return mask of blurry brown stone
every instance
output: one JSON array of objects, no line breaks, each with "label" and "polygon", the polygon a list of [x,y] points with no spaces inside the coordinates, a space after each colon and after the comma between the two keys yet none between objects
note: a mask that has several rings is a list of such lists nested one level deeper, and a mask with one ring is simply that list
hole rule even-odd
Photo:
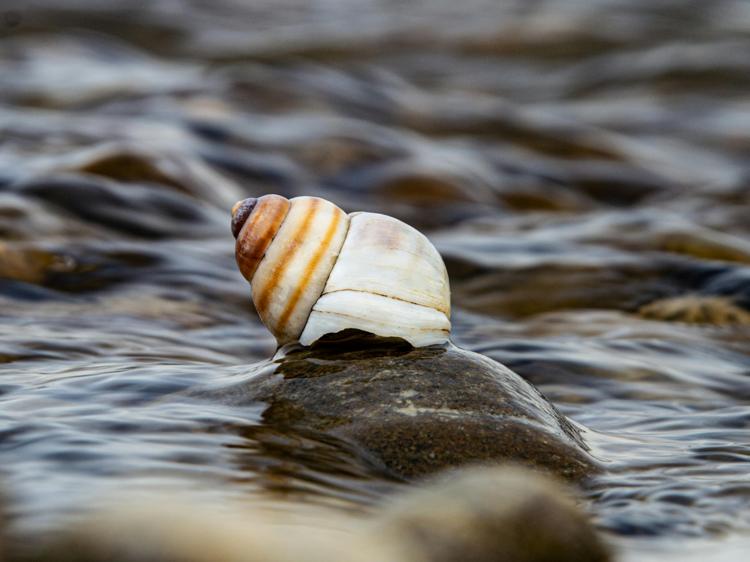
[{"label": "blurry brown stone", "polygon": [[70,260],[63,256],[38,248],[23,246],[13,246],[0,243],[0,278],[11,279],[31,283],[41,283],[49,273],[69,270],[72,266]]},{"label": "blurry brown stone", "polygon": [[584,514],[562,486],[549,478],[534,474],[520,467],[465,469],[439,479],[396,500],[380,517],[380,525],[373,534],[376,542],[393,545],[399,550],[399,559],[418,562],[603,562],[610,559],[609,552]]},{"label": "blurry brown stone", "polygon": [[701,259],[718,260],[750,264],[750,244],[742,238],[694,226],[693,232],[681,232],[667,233],[659,237],[660,249],[676,253],[684,254]]},{"label": "blurry brown stone", "polygon": [[670,298],[658,300],[641,307],[638,312],[643,317],[656,320],[681,322],[691,324],[705,324],[721,326],[732,325],[750,325],[750,312],[735,305],[729,298],[690,295],[689,296]]}]

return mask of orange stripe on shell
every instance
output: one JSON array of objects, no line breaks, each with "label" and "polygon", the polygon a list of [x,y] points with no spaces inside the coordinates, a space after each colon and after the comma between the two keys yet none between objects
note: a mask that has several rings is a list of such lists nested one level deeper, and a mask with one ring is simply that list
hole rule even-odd
[{"label": "orange stripe on shell", "polygon": [[273,242],[256,270],[252,283],[254,303],[261,319],[282,345],[298,338],[302,331],[314,304],[321,294],[343,244],[348,227],[348,216],[333,203],[314,197],[298,197],[291,200],[289,212]]},{"label": "orange stripe on shell", "polygon": [[[311,199],[310,205],[308,211],[303,221],[299,224],[291,237],[292,242],[286,247],[282,256],[278,261],[268,282],[261,287],[253,287],[254,303],[259,314],[263,319],[266,315],[270,300],[283,275],[288,264],[301,245],[297,241],[304,235],[313,219],[316,207],[320,204],[318,199]],[[274,326],[270,328],[274,331]]]},{"label": "orange stripe on shell", "polygon": [[342,214],[335,213],[321,243],[308,263],[303,276],[300,278],[295,290],[290,298],[286,307],[280,316],[278,324],[281,328],[286,324],[298,303],[301,296],[310,283],[311,279],[323,256],[328,251],[334,236],[342,219]]}]

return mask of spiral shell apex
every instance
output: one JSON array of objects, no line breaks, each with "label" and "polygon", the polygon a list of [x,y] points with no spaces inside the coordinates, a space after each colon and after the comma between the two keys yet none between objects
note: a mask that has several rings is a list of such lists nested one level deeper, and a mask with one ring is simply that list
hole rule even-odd
[{"label": "spiral shell apex", "polygon": [[254,303],[261,319],[281,345],[297,341],[304,345],[310,345],[325,335],[352,328],[386,337],[400,337],[417,347],[446,342],[450,334],[450,292],[446,268],[438,252],[425,236],[407,224],[386,215],[362,212],[346,214],[334,204],[316,197],[299,197],[289,200],[277,195],[267,195],[256,199],[248,199],[237,203],[232,210],[232,230],[236,238],[236,258],[241,273],[251,283]]}]

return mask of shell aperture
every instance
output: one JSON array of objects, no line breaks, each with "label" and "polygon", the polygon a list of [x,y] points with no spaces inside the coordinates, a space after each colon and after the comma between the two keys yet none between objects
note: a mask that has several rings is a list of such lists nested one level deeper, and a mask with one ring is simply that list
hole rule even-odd
[{"label": "shell aperture", "polygon": [[243,275],[251,283],[255,307],[261,319],[281,345],[297,341],[304,345],[310,345],[325,335],[352,328],[387,337],[401,337],[416,347],[446,342],[450,334],[450,292],[446,268],[438,252],[425,236],[411,226],[391,217],[375,213],[354,213],[347,215],[334,204],[316,197],[299,197],[289,200],[276,195],[267,195],[259,198],[240,202],[233,208],[232,230],[236,235],[236,260]]}]

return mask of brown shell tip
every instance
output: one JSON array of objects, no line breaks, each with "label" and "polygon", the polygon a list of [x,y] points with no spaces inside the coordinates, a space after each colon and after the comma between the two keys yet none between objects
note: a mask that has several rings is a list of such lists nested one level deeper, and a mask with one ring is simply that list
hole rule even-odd
[{"label": "brown shell tip", "polygon": [[237,202],[232,208],[231,214],[232,214],[231,228],[233,236],[237,238],[243,226],[255,207],[258,201],[256,198],[249,198]]}]

